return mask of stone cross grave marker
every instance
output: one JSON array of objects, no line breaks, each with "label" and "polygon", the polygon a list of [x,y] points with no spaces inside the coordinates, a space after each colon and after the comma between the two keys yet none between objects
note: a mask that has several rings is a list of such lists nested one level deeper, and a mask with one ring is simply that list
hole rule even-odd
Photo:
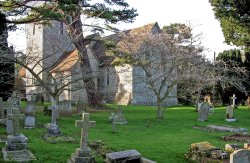
[{"label": "stone cross grave marker", "polygon": [[20,129],[19,125],[20,123],[19,121],[24,119],[24,114],[20,114],[20,112],[18,108],[14,108],[13,110],[13,114],[8,114],[8,119],[12,120],[13,122],[13,134],[14,136],[18,136],[20,133],[19,134]]},{"label": "stone cross grave marker", "polygon": [[10,98],[10,100],[12,107],[17,108],[21,108],[20,103],[20,99],[14,91],[12,95]]},{"label": "stone cross grave marker", "polygon": [[230,155],[230,163],[249,163],[250,161],[250,150],[242,149],[240,149],[235,151],[231,154]]},{"label": "stone cross grave marker", "polygon": [[89,113],[83,113],[82,116],[82,120],[76,120],[75,125],[77,127],[81,128],[81,132],[80,149],[82,151],[87,151],[85,152],[89,151],[88,146],[88,139],[89,127],[95,127],[96,123],[95,121],[89,121]]},{"label": "stone cross grave marker", "polygon": [[232,101],[233,99],[232,104],[233,108],[235,108],[236,104],[235,100],[237,99],[236,95],[234,93],[232,98],[231,96]]}]

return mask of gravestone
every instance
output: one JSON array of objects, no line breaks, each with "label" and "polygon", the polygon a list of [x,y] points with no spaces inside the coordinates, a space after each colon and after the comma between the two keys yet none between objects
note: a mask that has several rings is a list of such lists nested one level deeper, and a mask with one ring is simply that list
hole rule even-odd
[{"label": "gravestone", "polygon": [[52,116],[51,114],[52,120],[51,124],[49,124],[48,130],[48,134],[49,136],[53,136],[60,135],[61,134],[58,126],[57,123],[56,123],[59,116],[59,111],[58,107],[52,106],[48,108],[52,110]]},{"label": "gravestone", "polygon": [[34,128],[35,126],[35,108],[34,104],[35,100],[35,96],[31,96],[31,97],[30,101],[27,101],[27,104],[25,112],[25,128]]},{"label": "gravestone", "polygon": [[6,105],[7,109],[6,107],[7,112],[6,119],[6,131],[8,135],[14,134],[13,133],[13,120],[8,118],[10,117],[7,115],[11,115],[13,113],[13,109],[10,103],[10,101],[7,101]]},{"label": "gravestone", "polygon": [[13,92],[12,96],[7,100],[10,100],[11,104],[13,108],[21,108],[21,101],[19,97],[17,96],[16,92]]},{"label": "gravestone", "polygon": [[77,113],[79,114],[83,114],[81,113],[86,112],[86,103],[85,105],[84,101],[78,100],[76,104]]},{"label": "gravestone", "polygon": [[112,123],[112,132],[115,133],[115,127],[116,129],[115,124],[115,114],[113,113],[111,113]]},{"label": "gravestone", "polygon": [[235,151],[231,154],[230,155],[230,163],[250,163],[250,150],[242,149],[240,149]]},{"label": "gravestone", "polygon": [[203,102],[198,110],[198,121],[206,121],[207,120],[210,108],[209,104],[204,102],[204,104]]},{"label": "gravestone", "polygon": [[60,112],[64,114],[68,114],[67,115],[72,113],[71,102],[70,100],[62,100],[64,101],[60,101]]},{"label": "gravestone", "polygon": [[234,93],[232,98],[231,96],[232,102],[232,107],[235,108],[236,108],[236,102],[235,101],[237,98],[235,94]]},{"label": "gravestone", "polygon": [[123,113],[122,109],[119,105],[118,110],[116,113],[111,113],[111,117],[110,115],[109,120],[112,120],[113,123],[113,120],[115,124],[127,124],[128,123],[125,118],[123,114]]},{"label": "gravestone", "polygon": [[137,151],[133,149],[131,150],[121,151],[117,152],[109,153],[106,154],[106,163],[121,163],[126,162],[141,163],[140,158],[141,160],[141,153],[140,153]]},{"label": "gravestone", "polygon": [[20,112],[18,108],[14,108],[13,110],[13,114],[8,114],[8,118],[12,120],[13,120],[13,134],[7,136],[7,140],[5,148],[2,148],[3,156],[4,156],[4,160],[9,161],[21,161],[25,162],[26,161],[35,160],[35,158],[33,154],[28,150],[27,149],[28,138],[22,134],[20,132],[20,125],[19,127],[20,122],[19,121],[24,119],[24,115],[22,114],[20,114]]},{"label": "gravestone", "polygon": [[81,133],[80,146],[81,147],[76,149],[76,153],[71,155],[73,156],[66,162],[71,163],[95,163],[95,159],[94,158],[91,154],[91,152],[89,148],[88,147],[88,141],[89,127],[93,127],[97,124],[96,123],[95,121],[89,121],[89,113],[83,113],[82,116],[82,120],[76,120],[75,126],[81,128]]},{"label": "gravestone", "polygon": [[234,108],[231,106],[227,106],[226,109],[226,119],[224,119],[228,122],[233,122],[237,120],[234,118]]},{"label": "gravestone", "polygon": [[156,162],[142,157],[140,153],[134,149],[130,150],[121,151],[117,152],[109,153],[106,154],[106,158],[105,162],[108,163],[156,163]]}]

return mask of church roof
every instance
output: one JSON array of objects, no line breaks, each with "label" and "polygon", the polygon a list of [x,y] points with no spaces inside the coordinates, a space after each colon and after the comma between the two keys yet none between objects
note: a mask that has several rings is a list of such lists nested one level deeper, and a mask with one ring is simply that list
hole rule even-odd
[{"label": "church roof", "polygon": [[78,51],[76,50],[71,50],[73,51],[69,51],[64,54],[59,58],[59,62],[53,66],[52,70],[50,71],[51,73],[58,72],[69,71],[76,63],[79,59],[78,55]]},{"label": "church roof", "polygon": [[[122,42],[121,37],[122,36],[118,33],[119,34],[114,34],[104,37],[103,40],[96,40],[92,42],[94,42],[92,45],[91,49],[93,53],[93,54],[99,62],[101,67],[102,66],[109,65],[114,61],[115,57],[106,55],[107,48],[104,42],[104,40],[109,40],[113,41],[116,45]],[[71,51],[66,52],[59,58],[57,63],[55,64],[50,72],[56,72],[69,71],[71,67],[75,65],[75,64],[79,59],[78,55],[78,51],[76,49]],[[138,35],[142,33],[150,33],[155,26],[159,31],[160,29],[157,22],[149,24],[136,28],[127,30],[122,32],[123,33],[131,35]],[[87,45],[91,45],[91,38],[93,41],[93,39],[98,36],[94,34],[87,37],[86,36],[87,41],[84,43]]]}]

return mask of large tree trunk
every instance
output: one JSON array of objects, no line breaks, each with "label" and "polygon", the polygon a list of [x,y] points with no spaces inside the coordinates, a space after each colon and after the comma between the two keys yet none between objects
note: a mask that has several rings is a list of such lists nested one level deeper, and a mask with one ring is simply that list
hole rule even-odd
[{"label": "large tree trunk", "polygon": [[69,34],[73,42],[73,43],[78,51],[80,59],[80,63],[83,79],[84,84],[87,94],[88,101],[89,105],[94,106],[96,106],[99,102],[100,100],[97,95],[98,95],[97,92],[96,88],[92,71],[89,58],[87,53],[87,49],[85,44],[84,43],[85,41],[83,36],[82,23],[80,17],[80,15],[72,18],[72,19],[76,21],[69,23],[68,24],[68,28]]}]

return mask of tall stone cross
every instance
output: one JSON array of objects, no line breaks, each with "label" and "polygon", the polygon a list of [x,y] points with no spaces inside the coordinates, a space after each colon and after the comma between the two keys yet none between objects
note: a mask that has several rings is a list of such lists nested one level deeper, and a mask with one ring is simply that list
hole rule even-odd
[{"label": "tall stone cross", "polygon": [[234,93],[232,98],[231,98],[233,101],[233,107],[235,107],[235,101],[237,98],[235,94]]},{"label": "tall stone cross", "polygon": [[95,127],[96,123],[95,121],[89,121],[89,113],[83,113],[82,116],[82,120],[76,120],[75,125],[77,127],[81,128],[81,135],[80,146],[80,150],[86,151],[88,150],[87,146],[88,140],[89,127]]},{"label": "tall stone cross", "polygon": [[19,134],[20,129],[19,125],[20,123],[19,121],[24,119],[24,114],[20,114],[20,112],[18,108],[14,108],[13,110],[13,114],[8,114],[7,117],[8,115],[8,119],[13,120],[13,134],[14,136],[18,136],[20,133]]}]

